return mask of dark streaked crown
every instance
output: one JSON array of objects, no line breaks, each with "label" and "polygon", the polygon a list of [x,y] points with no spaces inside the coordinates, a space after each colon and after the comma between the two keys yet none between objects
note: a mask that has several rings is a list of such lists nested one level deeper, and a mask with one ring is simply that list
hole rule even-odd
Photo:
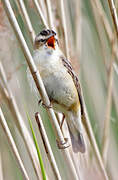
[{"label": "dark streaked crown", "polygon": [[52,34],[52,35],[56,35],[56,33],[52,30],[46,29],[48,30],[44,30],[39,33],[39,35],[46,36],[48,36]]}]

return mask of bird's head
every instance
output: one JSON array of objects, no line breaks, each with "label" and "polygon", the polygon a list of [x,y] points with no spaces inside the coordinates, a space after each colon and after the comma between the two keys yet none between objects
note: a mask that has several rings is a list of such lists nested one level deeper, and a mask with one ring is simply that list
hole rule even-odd
[{"label": "bird's head", "polygon": [[52,30],[47,29],[42,31],[36,36],[34,44],[35,49],[46,49],[55,50],[56,47],[58,43],[58,41],[56,37],[56,33]]}]

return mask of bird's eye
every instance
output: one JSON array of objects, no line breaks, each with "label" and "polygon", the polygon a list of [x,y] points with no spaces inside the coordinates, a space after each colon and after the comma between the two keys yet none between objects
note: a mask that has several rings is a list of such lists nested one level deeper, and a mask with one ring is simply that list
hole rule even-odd
[{"label": "bird's eye", "polygon": [[46,40],[40,39],[39,42],[44,42]]},{"label": "bird's eye", "polygon": [[46,40],[45,39],[41,39],[36,42],[40,43],[45,43]]}]

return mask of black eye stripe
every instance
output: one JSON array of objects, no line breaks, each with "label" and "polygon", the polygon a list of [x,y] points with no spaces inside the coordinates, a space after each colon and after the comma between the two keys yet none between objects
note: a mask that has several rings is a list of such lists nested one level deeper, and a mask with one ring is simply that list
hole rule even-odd
[{"label": "black eye stripe", "polygon": [[41,39],[36,42],[43,43],[47,41],[45,39]]},{"label": "black eye stripe", "polygon": [[44,39],[40,39],[39,42],[45,42],[45,40]]}]

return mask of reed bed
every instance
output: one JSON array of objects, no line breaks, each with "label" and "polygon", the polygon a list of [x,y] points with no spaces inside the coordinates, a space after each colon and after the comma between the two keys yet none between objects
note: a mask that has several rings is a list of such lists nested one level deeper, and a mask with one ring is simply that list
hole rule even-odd
[{"label": "reed bed", "polygon": [[[2,0],[0,3],[0,36],[1,40],[0,45],[0,178],[5,180],[28,179],[57,179],[62,180],[71,179],[75,180],[94,179],[117,179],[117,154],[118,150],[117,146],[118,116],[118,105],[117,101],[118,95],[118,57],[117,48],[118,32],[117,1],[110,0],[106,1],[100,1],[62,0],[58,1],[50,0]],[[86,140],[87,146],[85,154],[74,154],[69,142],[66,142],[66,138],[69,138],[66,122],[64,122],[63,131],[61,131],[60,126],[61,116],[55,113],[52,108],[46,109],[38,105],[40,97],[47,106],[51,103],[50,102],[41,78],[32,58],[33,52],[33,45],[36,34],[45,28],[50,28],[56,31],[59,39],[59,44],[65,55],[72,64],[79,78],[83,93],[82,94],[84,100],[85,114],[85,118],[82,119],[84,127],[84,133]],[[36,95],[31,89],[27,79],[27,71],[28,67],[40,95]],[[57,148],[60,141],[63,145],[63,149]]]}]

